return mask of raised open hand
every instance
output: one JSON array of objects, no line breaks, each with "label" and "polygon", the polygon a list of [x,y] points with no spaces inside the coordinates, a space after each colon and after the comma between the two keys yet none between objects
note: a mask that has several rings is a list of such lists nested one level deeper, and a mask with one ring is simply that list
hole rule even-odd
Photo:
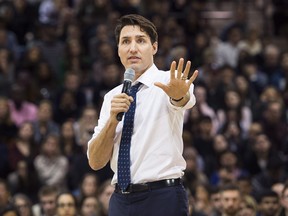
[{"label": "raised open hand", "polygon": [[178,63],[177,70],[176,69],[176,65],[177,65],[176,61],[172,61],[170,68],[170,79],[169,83],[165,84],[158,82],[154,83],[157,87],[161,88],[169,97],[174,99],[177,100],[182,98],[186,95],[189,90],[190,86],[196,78],[198,74],[198,70],[195,70],[191,77],[188,80],[189,71],[190,73],[191,62],[187,61],[184,71],[183,72],[184,60],[185,59],[181,58],[180,59]]}]

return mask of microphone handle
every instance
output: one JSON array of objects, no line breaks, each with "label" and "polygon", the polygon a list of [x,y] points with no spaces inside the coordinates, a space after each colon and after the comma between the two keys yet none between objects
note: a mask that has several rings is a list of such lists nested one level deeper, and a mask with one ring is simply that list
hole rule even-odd
[{"label": "microphone handle", "polygon": [[124,113],[125,112],[121,112],[117,114],[116,118],[118,121],[122,121],[122,120]]},{"label": "microphone handle", "polygon": [[[129,80],[124,80],[122,91],[122,93],[126,93],[128,96],[131,86],[132,82]],[[117,114],[116,118],[118,121],[122,121],[122,120],[124,113],[125,112],[121,112]]]}]

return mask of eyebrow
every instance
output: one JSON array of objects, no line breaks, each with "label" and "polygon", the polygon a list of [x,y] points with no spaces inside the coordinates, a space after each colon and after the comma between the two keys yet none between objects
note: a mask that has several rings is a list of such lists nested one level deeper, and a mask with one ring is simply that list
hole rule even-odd
[{"label": "eyebrow", "polygon": [[[137,35],[134,37],[139,38],[146,38],[149,36],[143,35]],[[132,37],[133,36],[124,36],[120,38],[122,39],[120,40],[127,39],[128,39]]]}]

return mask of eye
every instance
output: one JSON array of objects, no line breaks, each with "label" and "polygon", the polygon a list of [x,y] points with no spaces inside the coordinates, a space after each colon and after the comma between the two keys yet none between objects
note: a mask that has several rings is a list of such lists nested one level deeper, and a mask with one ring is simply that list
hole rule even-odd
[{"label": "eye", "polygon": [[122,39],[122,44],[128,44],[129,42],[129,40],[128,39],[124,39],[123,41]]},{"label": "eye", "polygon": [[139,43],[145,43],[147,41],[143,38],[140,38],[136,41]]}]

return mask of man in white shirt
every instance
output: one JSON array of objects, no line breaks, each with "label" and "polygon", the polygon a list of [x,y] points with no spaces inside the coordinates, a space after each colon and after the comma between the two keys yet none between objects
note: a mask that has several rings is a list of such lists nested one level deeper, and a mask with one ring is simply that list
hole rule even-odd
[{"label": "man in white shirt", "polygon": [[92,137],[88,144],[87,154],[91,168],[97,170],[102,168],[110,161],[111,167],[115,174],[111,182],[115,187],[115,191],[111,197],[109,209],[109,216],[145,215],[154,216],[163,215],[167,216],[188,215],[187,195],[181,181],[186,164],[182,156],[183,148],[182,134],[184,111],[190,108],[195,104],[194,87],[192,83],[197,77],[198,71],[194,72],[192,76],[188,78],[191,62],[187,62],[184,70],[184,58],[179,59],[178,65],[174,60],[171,64],[170,72],[161,71],[155,66],[153,58],[158,48],[158,36],[154,24],[140,15],[131,14],[121,17],[115,30],[115,34],[118,45],[118,54],[125,69],[131,68],[135,71],[135,75],[132,86],[140,82],[140,86],[137,93],[136,109],[134,119],[134,126],[130,146],[130,167],[131,179],[127,189],[119,186],[118,169],[118,157],[124,120],[119,122],[116,117],[121,112],[126,113],[133,102],[133,97],[121,92],[122,85],[116,87],[106,94],[101,110],[99,120]]}]

